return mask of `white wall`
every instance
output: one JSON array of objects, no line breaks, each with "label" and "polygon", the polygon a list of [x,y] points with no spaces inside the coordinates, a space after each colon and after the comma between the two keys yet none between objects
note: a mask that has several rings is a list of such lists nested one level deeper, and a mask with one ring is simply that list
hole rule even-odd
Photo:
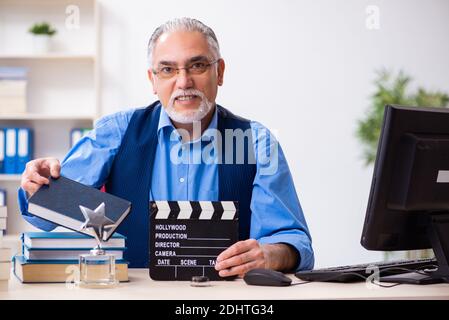
[{"label": "white wall", "polygon": [[[289,163],[302,206],[312,234],[317,267],[323,266],[382,260],[381,253],[365,251],[359,244],[373,168],[365,168],[361,156],[361,147],[355,137],[356,121],[362,117],[370,102],[376,70],[382,67],[403,69],[415,79],[414,84],[428,88],[449,91],[449,2],[445,0],[396,0],[382,1],[340,0],[300,1],[286,0],[216,1],[196,0],[133,1],[101,0],[103,77],[102,109],[104,114],[130,107],[147,105],[155,99],[146,78],[146,47],[149,36],[156,27],[172,17],[189,16],[199,19],[214,29],[220,42],[223,57],[227,63],[224,86],[220,88],[218,102],[238,114],[259,121],[276,131]],[[366,24],[368,4],[379,6],[380,30],[368,30]]]}]

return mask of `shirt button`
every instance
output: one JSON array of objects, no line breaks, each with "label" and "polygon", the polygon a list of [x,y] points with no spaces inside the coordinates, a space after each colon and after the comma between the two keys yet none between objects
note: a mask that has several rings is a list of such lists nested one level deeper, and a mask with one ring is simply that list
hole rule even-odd
[{"label": "shirt button", "polygon": [[184,178],[180,178],[179,180],[182,184],[185,180]]}]

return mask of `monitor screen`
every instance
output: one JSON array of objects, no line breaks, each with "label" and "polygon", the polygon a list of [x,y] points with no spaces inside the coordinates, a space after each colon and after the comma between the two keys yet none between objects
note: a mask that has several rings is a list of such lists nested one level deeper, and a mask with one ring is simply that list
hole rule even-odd
[{"label": "monitor screen", "polygon": [[387,251],[427,249],[433,247],[439,266],[439,270],[448,269],[449,247],[449,109],[439,108],[424,108],[387,105],[385,109],[384,118],[377,153],[366,215],[362,234],[361,243],[365,249]]}]

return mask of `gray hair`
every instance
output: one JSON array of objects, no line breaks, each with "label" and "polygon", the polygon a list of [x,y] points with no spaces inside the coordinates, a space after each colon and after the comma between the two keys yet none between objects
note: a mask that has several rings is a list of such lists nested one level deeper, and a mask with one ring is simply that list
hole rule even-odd
[{"label": "gray hair", "polygon": [[150,38],[148,45],[147,57],[148,59],[148,68],[152,68],[152,57],[155,46],[157,41],[161,35],[172,32],[177,31],[184,31],[199,32],[205,36],[208,43],[209,47],[212,52],[214,60],[221,58],[219,44],[216,36],[213,30],[198,20],[192,18],[185,17],[181,18],[177,18],[166,22],[160,26],[155,30]]}]

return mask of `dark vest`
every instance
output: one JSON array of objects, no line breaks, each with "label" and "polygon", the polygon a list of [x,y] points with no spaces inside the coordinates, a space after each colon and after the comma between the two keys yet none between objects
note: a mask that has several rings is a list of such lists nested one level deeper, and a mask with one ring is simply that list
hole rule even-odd
[{"label": "dark vest", "polygon": [[[161,108],[160,101],[156,102],[144,109],[139,109],[134,112],[127,129],[118,152],[113,162],[106,186],[107,192],[122,198],[126,199],[132,203],[132,210],[116,231],[127,237],[126,243],[127,249],[124,254],[124,258],[130,262],[129,268],[147,268],[149,264],[149,198],[154,160],[158,141],[157,132]],[[248,139],[245,139],[245,162],[241,164],[229,164],[225,163],[226,153],[230,153],[230,148],[234,148],[233,152],[234,160],[236,156],[236,148],[235,144],[230,145],[225,143],[225,129],[240,129],[244,131],[250,128],[250,121],[239,117],[222,107],[217,105],[218,117],[217,127],[223,138],[223,158],[221,164],[218,164],[219,199],[200,199],[204,200],[239,201],[239,236],[240,240],[249,238],[251,214],[250,208],[254,178],[256,173],[256,165],[246,160],[254,156],[251,136],[249,141],[250,147],[248,149]],[[164,200],[178,200],[176,199],[160,199]]]}]

